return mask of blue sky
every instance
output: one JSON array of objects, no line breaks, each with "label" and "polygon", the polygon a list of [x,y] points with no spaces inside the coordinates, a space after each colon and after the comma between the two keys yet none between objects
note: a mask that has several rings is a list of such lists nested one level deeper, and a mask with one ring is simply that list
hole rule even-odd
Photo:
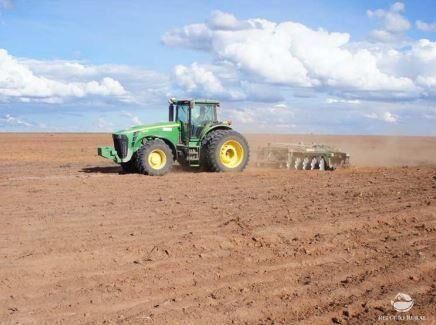
[{"label": "blue sky", "polygon": [[157,2],[109,0],[105,1],[0,0],[0,131],[111,131],[134,124],[166,119],[166,101],[168,96],[219,98],[222,102],[221,117],[232,120],[237,128],[247,132],[358,134],[395,134],[436,135],[436,11],[432,1],[271,1],[173,1]]}]

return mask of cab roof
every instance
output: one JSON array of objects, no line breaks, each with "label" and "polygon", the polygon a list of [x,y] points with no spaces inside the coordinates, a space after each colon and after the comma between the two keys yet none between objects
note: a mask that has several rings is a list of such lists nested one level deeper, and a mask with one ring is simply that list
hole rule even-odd
[{"label": "cab roof", "polygon": [[210,104],[219,104],[219,102],[218,100],[210,99],[192,99],[194,98],[186,99],[177,99],[173,98],[170,100],[174,103],[183,103],[195,101],[195,103]]}]

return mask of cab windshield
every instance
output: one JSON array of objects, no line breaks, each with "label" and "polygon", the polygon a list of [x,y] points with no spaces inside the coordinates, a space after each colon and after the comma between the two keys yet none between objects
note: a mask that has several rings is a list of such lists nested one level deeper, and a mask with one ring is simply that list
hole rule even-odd
[{"label": "cab windshield", "polygon": [[215,122],[216,120],[215,108],[215,104],[195,104],[193,108],[191,110],[191,121],[192,125],[197,126],[203,126],[208,123],[211,122]]}]

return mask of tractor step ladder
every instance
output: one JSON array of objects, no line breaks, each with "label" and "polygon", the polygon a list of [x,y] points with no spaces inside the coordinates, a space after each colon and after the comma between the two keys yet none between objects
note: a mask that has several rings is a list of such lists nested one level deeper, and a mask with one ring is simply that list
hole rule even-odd
[{"label": "tractor step ladder", "polygon": [[189,147],[188,150],[188,157],[189,165],[191,166],[198,167],[199,165],[199,158],[200,160],[199,153],[199,147]]}]

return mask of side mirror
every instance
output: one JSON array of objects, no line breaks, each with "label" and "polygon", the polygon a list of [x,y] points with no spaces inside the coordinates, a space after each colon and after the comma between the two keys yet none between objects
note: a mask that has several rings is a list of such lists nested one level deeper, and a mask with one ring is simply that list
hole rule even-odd
[{"label": "side mirror", "polygon": [[169,122],[173,122],[174,120],[174,106],[175,105],[171,104],[169,106]]}]

